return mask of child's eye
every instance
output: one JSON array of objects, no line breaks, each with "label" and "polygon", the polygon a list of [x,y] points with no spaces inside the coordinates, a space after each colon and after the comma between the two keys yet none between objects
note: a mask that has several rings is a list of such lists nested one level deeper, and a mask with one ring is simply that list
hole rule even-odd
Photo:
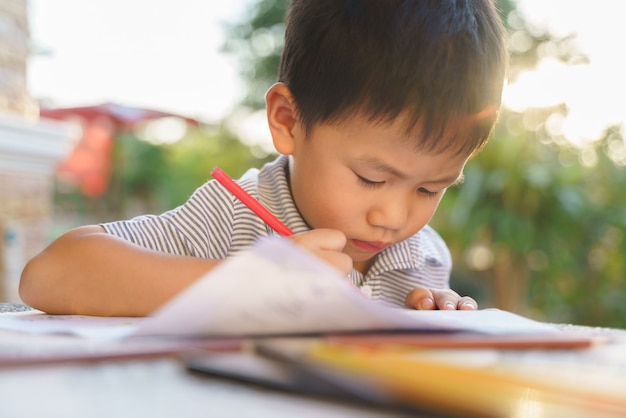
[{"label": "child's eye", "polygon": [[375,188],[380,186],[384,184],[386,182],[382,181],[373,181],[361,176],[357,174],[356,175],[357,177],[359,182],[362,185],[368,188]]},{"label": "child's eye", "polygon": [[418,191],[420,193],[432,198],[433,197],[437,196],[438,192],[429,191],[429,190],[423,188],[419,188]]}]

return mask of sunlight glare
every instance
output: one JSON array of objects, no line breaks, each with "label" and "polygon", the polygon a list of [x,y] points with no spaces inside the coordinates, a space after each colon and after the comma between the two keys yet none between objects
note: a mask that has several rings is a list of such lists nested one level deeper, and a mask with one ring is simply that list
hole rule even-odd
[{"label": "sunlight glare", "polygon": [[[623,103],[626,96],[626,62],[621,57],[620,41],[623,37],[623,17],[626,10],[626,3],[613,0],[597,0],[594,7],[608,13],[592,14],[586,2],[572,2],[568,0],[519,0],[518,11],[528,22],[530,27],[543,28],[556,37],[574,36],[571,40],[578,50],[588,58],[588,62],[575,65],[568,65],[553,58],[544,58],[534,70],[522,73],[514,84],[506,86],[503,98],[504,106],[516,112],[522,112],[528,108],[557,106],[562,103],[566,104],[567,114],[563,116],[553,116],[546,126],[550,135],[560,135],[575,145],[582,148],[604,136],[607,127],[618,126],[626,124],[626,107]],[[544,46],[544,56],[554,55],[556,44],[547,42]],[[525,42],[522,35],[514,35],[513,44],[523,49]]]},{"label": "sunlight glare", "polygon": [[188,125],[184,119],[177,117],[164,117],[154,120],[148,121],[139,129],[137,131],[138,136],[146,141],[156,145],[173,143],[178,141],[184,137],[187,132]]}]

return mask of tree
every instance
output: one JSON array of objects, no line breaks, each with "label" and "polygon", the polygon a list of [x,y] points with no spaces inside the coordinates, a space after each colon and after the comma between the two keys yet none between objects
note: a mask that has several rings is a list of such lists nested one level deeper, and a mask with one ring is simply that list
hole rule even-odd
[{"label": "tree", "polygon": [[[544,128],[537,131],[522,131],[516,137],[499,124],[493,140],[466,168],[466,181],[462,187],[449,191],[433,224],[448,242],[456,261],[454,280],[469,280],[476,288],[478,283],[488,283],[496,306],[547,320],[575,322],[591,325],[624,326],[625,310],[622,302],[625,296],[623,272],[625,267],[622,255],[626,249],[626,199],[616,192],[626,184],[626,171],[612,160],[610,150],[616,143],[623,147],[623,140],[614,128],[609,128],[604,138],[592,147],[580,151],[571,145],[542,142]],[[508,114],[508,122],[513,121],[514,115]]]},{"label": "tree", "polygon": [[240,63],[241,75],[247,86],[247,94],[243,104],[259,110],[265,106],[263,99],[266,91],[276,80],[283,43],[284,28],[283,19],[286,7],[286,0],[263,0],[259,1],[249,1],[248,10],[242,21],[234,23],[227,28],[229,34],[222,50],[236,55]]}]

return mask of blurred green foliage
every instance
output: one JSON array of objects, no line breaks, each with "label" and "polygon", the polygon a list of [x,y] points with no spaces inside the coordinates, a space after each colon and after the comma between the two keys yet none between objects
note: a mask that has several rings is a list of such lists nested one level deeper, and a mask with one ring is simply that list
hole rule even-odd
[{"label": "blurred green foliage", "polygon": [[240,63],[241,75],[246,82],[247,88],[247,94],[243,104],[254,108],[261,108],[265,105],[264,100],[265,91],[276,81],[283,43],[284,27],[283,20],[286,7],[286,0],[253,0],[248,2],[248,9],[241,21],[229,24],[226,29],[229,34],[223,48],[225,52],[236,55]]},{"label": "blurred green foliage", "polygon": [[242,175],[248,168],[260,166],[274,157],[259,158],[258,153],[240,141],[228,130],[223,127],[213,127],[201,126],[197,128],[191,127],[186,135],[179,141],[168,144],[156,145],[141,139],[129,132],[118,135],[113,165],[116,169],[111,186],[104,199],[115,202],[108,207],[114,208],[112,216],[117,219],[143,213],[159,213],[167,209],[173,208],[185,202],[197,188],[209,179],[211,169],[218,165],[232,176],[236,178]]},{"label": "blurred green foliage", "polygon": [[[525,130],[514,136],[509,128],[500,123],[488,146],[467,165],[464,185],[448,191],[432,224],[443,236],[452,250],[455,263],[453,282],[469,288],[471,295],[486,287],[491,294],[482,294],[487,303],[545,320],[620,327],[626,326],[626,288],[624,255],[626,251],[626,199],[620,191],[626,184],[626,170],[613,160],[611,150],[616,142],[622,148],[623,141],[616,128],[609,128],[604,138],[583,151],[565,143],[549,142],[543,127],[535,131]],[[509,124],[524,115],[506,114]]]}]

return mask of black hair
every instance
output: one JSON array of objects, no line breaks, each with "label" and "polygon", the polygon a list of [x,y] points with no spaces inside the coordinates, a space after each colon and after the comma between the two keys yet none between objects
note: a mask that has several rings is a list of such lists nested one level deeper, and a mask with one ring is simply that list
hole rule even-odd
[{"label": "black hair", "polygon": [[405,116],[407,133],[419,134],[418,148],[435,153],[454,147],[456,152],[470,154],[481,148],[487,140],[497,118],[507,64],[505,32],[493,0],[290,0],[285,19],[285,41],[278,78],[290,88],[297,106],[297,113],[308,134],[316,124],[333,124],[354,113],[365,115],[369,120],[384,123],[393,121],[400,115]]}]

